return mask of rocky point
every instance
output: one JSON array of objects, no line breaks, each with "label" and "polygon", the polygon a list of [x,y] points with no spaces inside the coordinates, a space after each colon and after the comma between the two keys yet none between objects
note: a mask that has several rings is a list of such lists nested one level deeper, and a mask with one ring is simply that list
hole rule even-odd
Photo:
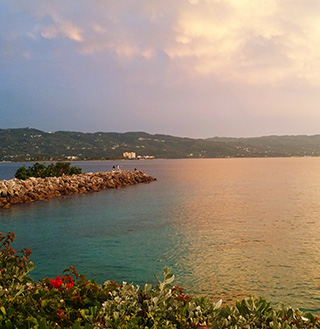
[{"label": "rocky point", "polygon": [[38,178],[32,177],[26,180],[13,179],[0,181],[0,208],[9,208],[12,204],[27,203],[39,200],[47,200],[54,197],[65,195],[69,195],[81,193],[86,193],[94,191],[98,191],[109,188],[119,188],[140,183],[148,183],[156,180],[156,179],[138,170],[131,171],[123,170],[119,170],[113,171],[91,173],[87,173],[69,176]]}]

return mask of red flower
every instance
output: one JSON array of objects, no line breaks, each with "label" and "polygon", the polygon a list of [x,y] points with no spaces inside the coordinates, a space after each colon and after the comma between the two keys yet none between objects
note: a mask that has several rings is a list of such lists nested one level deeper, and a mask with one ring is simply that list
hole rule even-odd
[{"label": "red flower", "polygon": [[74,286],[74,282],[73,281],[69,283],[66,283],[66,288],[68,289]]},{"label": "red flower", "polygon": [[67,290],[72,287],[74,286],[74,282],[72,277],[70,276],[62,276],[65,283],[66,288]]},{"label": "red flower", "polygon": [[1,267],[0,269],[1,273],[3,273],[3,269]]},{"label": "red flower", "polygon": [[54,279],[52,279],[50,283],[53,288],[59,289],[61,286],[63,282],[61,278],[58,276]]}]

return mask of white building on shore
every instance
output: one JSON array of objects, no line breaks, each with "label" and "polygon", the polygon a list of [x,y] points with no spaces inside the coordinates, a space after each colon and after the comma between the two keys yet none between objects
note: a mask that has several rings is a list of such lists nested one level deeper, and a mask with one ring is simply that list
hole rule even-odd
[{"label": "white building on shore", "polygon": [[124,152],[123,154],[123,158],[134,159],[136,158],[136,153],[134,152]]}]

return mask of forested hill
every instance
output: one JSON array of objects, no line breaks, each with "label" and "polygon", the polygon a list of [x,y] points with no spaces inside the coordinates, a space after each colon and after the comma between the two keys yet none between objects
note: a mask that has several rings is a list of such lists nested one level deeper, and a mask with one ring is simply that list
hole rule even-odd
[{"label": "forested hill", "polygon": [[27,128],[19,129],[0,129],[0,161],[32,161],[86,159],[106,159],[121,158],[124,152],[134,152],[140,156],[154,156],[158,158],[208,158],[231,157],[266,157],[313,156],[320,156],[320,135],[312,136],[273,136],[254,138],[224,138],[196,139],[176,137],[167,135],[153,135],[143,132],[135,132],[121,133],[105,132],[87,133],[66,131],[48,132]]}]

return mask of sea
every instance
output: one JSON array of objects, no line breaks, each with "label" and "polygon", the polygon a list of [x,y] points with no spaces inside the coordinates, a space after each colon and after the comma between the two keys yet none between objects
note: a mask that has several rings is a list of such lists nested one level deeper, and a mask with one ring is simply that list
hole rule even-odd
[{"label": "sea", "polygon": [[[0,232],[13,231],[17,235],[13,247],[17,249],[26,247],[32,250],[31,259],[37,268],[30,275],[36,280],[46,277],[54,278],[70,266],[75,266],[78,272],[101,283],[108,280],[138,284],[142,287],[146,283],[156,284],[156,278],[161,280],[164,267],[170,267],[175,276],[174,283],[185,288],[185,293],[194,296],[208,295],[214,301],[222,299],[225,304],[231,304],[248,296],[261,297],[275,304],[283,304],[320,314],[320,158],[314,157],[304,158],[250,158],[210,159],[100,161],[72,162],[86,172],[110,171],[114,165],[119,165],[121,169],[132,170],[136,168],[156,178],[155,182],[85,194],[62,197],[20,205],[15,205],[8,209],[0,209]],[[15,171],[23,164],[3,162],[0,166],[0,180],[13,178]]]}]

